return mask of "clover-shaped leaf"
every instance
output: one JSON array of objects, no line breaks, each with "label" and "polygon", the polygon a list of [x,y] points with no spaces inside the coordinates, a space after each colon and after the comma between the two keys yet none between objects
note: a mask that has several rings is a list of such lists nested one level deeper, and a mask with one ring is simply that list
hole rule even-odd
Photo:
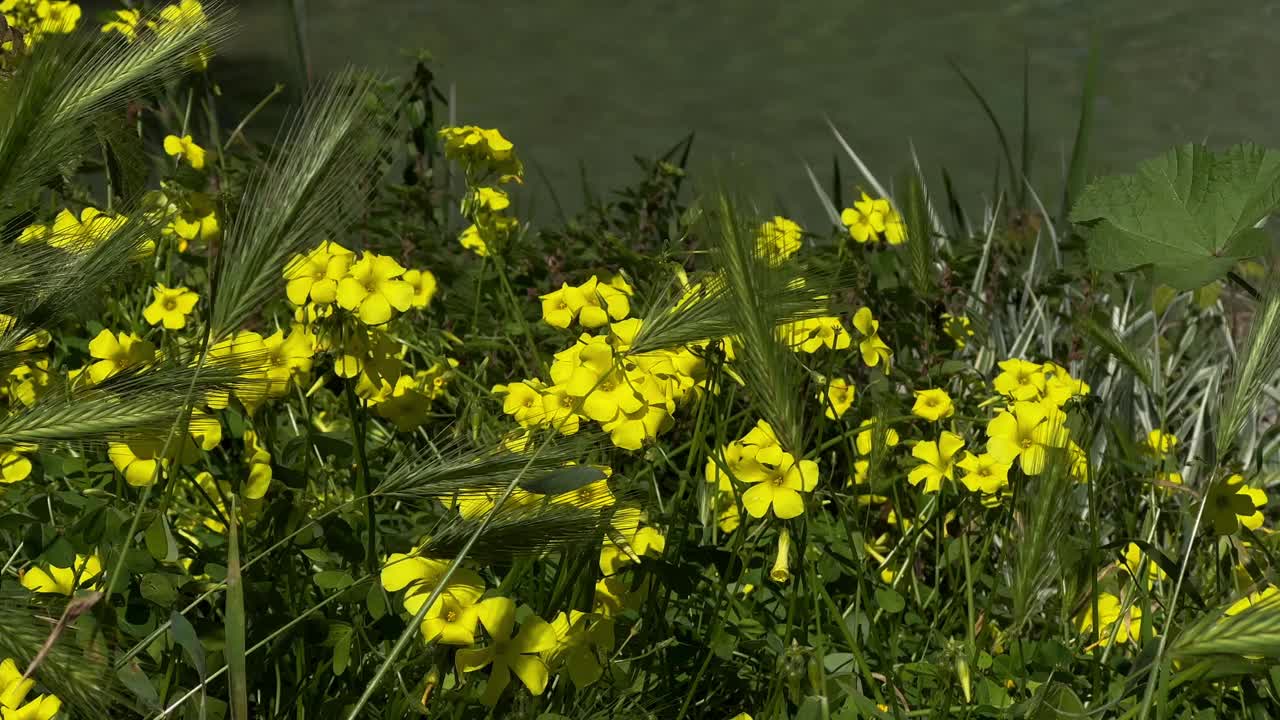
[{"label": "clover-shaped leaf", "polygon": [[1088,259],[1095,270],[1121,272],[1150,266],[1155,280],[1183,290],[1197,288],[1223,276],[1240,260],[1265,254],[1269,238],[1257,225],[1280,204],[1280,153],[1246,143],[1216,154],[1202,145],[1186,144],[1140,164],[1135,174],[1104,177],[1087,188],[1071,212],[1071,221],[1088,225]]}]

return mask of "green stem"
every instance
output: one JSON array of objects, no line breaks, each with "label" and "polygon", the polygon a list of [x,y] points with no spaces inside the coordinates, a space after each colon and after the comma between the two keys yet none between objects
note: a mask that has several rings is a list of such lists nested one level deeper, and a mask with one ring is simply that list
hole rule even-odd
[{"label": "green stem", "polygon": [[353,470],[358,495],[365,497],[368,528],[367,551],[366,559],[368,571],[372,576],[378,573],[377,538],[377,524],[375,504],[369,485],[366,446],[366,429],[360,412],[354,383],[348,379],[346,386],[346,396],[352,424],[353,439],[356,452],[356,464]]}]

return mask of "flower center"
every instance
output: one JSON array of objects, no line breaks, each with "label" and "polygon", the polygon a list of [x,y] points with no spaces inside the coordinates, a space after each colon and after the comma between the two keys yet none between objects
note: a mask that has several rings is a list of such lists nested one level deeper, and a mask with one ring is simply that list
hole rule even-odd
[{"label": "flower center", "polygon": [[172,311],[176,309],[177,305],[176,300],[172,298],[165,298],[162,302],[163,308],[168,311]]}]

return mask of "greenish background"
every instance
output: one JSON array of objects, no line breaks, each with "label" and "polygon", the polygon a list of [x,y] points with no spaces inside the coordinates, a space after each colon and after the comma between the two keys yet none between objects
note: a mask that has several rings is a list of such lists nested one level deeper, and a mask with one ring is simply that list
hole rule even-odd
[{"label": "greenish background", "polygon": [[[1053,210],[1072,137],[1088,48],[1095,33],[1103,50],[1105,76],[1098,107],[1093,170],[1123,169],[1178,142],[1203,139],[1219,145],[1246,139],[1276,145],[1280,100],[1272,85],[1280,49],[1276,41],[1280,2],[1188,0],[1085,2],[1067,0],[887,1],[789,0],[785,2],[662,0],[632,3],[568,0],[515,2],[402,0],[306,0],[308,41],[317,74],[352,63],[404,74],[411,66],[405,51],[430,50],[443,80],[455,83],[459,121],[502,128],[530,164],[540,167],[569,206],[580,205],[579,162],[597,186],[614,187],[635,177],[633,155],[658,153],[695,130],[694,167],[746,174],[784,208],[815,223],[823,216],[801,165],[806,160],[826,179],[837,146],[824,121],[828,116],[883,180],[908,167],[913,143],[932,185],[945,165],[972,210],[989,194],[999,154],[991,125],[946,60],[952,59],[974,79],[999,114],[1015,147],[1020,133],[1024,51],[1030,59],[1032,128],[1035,145],[1033,178]],[[252,106],[276,81],[296,78],[288,0],[259,0],[239,4],[240,31],[214,72],[238,107]],[[534,172],[525,193],[545,193]],[[540,214],[550,208],[544,194],[536,201]]]}]

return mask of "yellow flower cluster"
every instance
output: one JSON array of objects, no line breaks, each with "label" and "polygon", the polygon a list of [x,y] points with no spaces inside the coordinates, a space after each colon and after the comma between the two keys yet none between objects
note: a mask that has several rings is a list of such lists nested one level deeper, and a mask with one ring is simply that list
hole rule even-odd
[{"label": "yellow flower cluster", "polygon": [[861,244],[870,243],[877,243],[883,240],[892,245],[902,244],[906,239],[906,227],[900,215],[887,198],[879,198],[873,199],[863,192],[860,200],[854,202],[853,207],[844,209],[841,214],[841,222],[847,229],[852,239]]},{"label": "yellow flower cluster", "polygon": [[35,685],[35,680],[24,677],[13,659],[5,659],[0,664],[0,716],[5,720],[52,720],[61,710],[61,701],[55,695],[39,695],[27,702],[27,697]]},{"label": "yellow flower cluster", "polygon": [[800,250],[802,245],[803,231],[800,225],[783,216],[776,216],[770,220],[762,223],[757,235],[757,253],[771,264],[776,265],[788,259]]},{"label": "yellow flower cluster", "polygon": [[[13,409],[32,406],[50,385],[49,358],[45,355],[36,355],[32,352],[46,347],[52,341],[48,331],[40,330],[31,333],[14,343],[12,350],[21,354],[22,361],[7,372],[0,383],[0,397]],[[28,478],[32,469],[32,462],[25,456],[39,449],[37,445],[23,443],[11,445],[0,445],[0,485],[12,484]],[[14,330],[15,320],[12,316],[0,314],[0,337]]]},{"label": "yellow flower cluster", "polygon": [[535,378],[493,387],[493,392],[504,396],[504,411],[526,428],[548,426],[565,435],[576,434],[582,421],[597,421],[616,446],[629,450],[638,450],[671,425],[676,405],[686,399],[702,381],[702,359],[687,348],[631,353],[627,351],[640,326],[641,320],[634,318],[613,323],[608,333],[593,336],[585,333],[571,346],[555,354],[550,370],[550,385]]},{"label": "yellow flower cluster", "polygon": [[402,432],[412,431],[428,419],[433,402],[446,392],[448,381],[458,363],[451,358],[442,363],[435,363],[428,369],[411,373],[400,373],[392,381],[386,373],[371,374],[363,373],[359,376],[356,393],[380,416],[389,420]]},{"label": "yellow flower cluster", "polygon": [[622,275],[618,274],[601,283],[595,274],[579,286],[573,286],[563,283],[560,289],[541,296],[543,322],[554,327],[566,330],[576,319],[584,328],[597,329],[607,325],[611,320],[615,322],[626,319],[630,312],[630,300],[633,290]]},{"label": "yellow flower cluster", "polygon": [[353,252],[333,241],[324,241],[307,253],[295,255],[285,267],[286,294],[291,303],[304,309],[303,317],[314,318],[327,316],[335,305],[349,312],[364,324],[373,327],[385,325],[397,315],[410,309],[427,307],[435,295],[437,284],[434,276],[429,270],[407,270],[392,258],[367,251],[357,260]]},{"label": "yellow flower cluster", "polygon": [[27,48],[33,46],[46,36],[68,34],[74,31],[82,15],[81,7],[76,3],[59,0],[0,0],[0,11],[8,25],[21,31],[24,35],[20,41],[6,40],[0,51],[7,52],[15,52],[23,48],[16,43],[20,42]]},{"label": "yellow flower cluster", "polygon": [[209,243],[220,236],[221,230],[214,201],[208,194],[197,192],[192,192],[170,185],[163,191],[150,191],[144,197],[145,214],[148,219],[161,225],[161,236],[176,238],[176,247],[179,252],[187,252],[193,242]]},{"label": "yellow flower cluster", "polygon": [[[32,224],[23,230],[18,239],[19,244],[43,242],[53,247],[77,254],[85,253],[114,235],[129,220],[125,216],[108,214],[96,208],[86,207],[78,215],[67,209],[62,209],[51,224]],[[139,249],[138,256],[142,257],[154,253],[154,242],[146,241]]]},{"label": "yellow flower cluster", "polygon": [[800,516],[805,510],[805,495],[815,488],[819,478],[819,467],[815,461],[800,459],[782,448],[772,427],[767,421],[760,420],[746,435],[724,447],[719,455],[709,459],[705,470],[706,482],[715,484],[718,492],[732,499],[740,485],[750,485],[741,495],[741,505],[753,518],[761,518],[770,512],[781,520]]},{"label": "yellow flower cluster", "polygon": [[[489,678],[481,701],[493,707],[510,683],[512,674],[535,696],[544,692],[552,674],[565,671],[576,686],[583,688],[597,681],[604,670],[599,659],[614,648],[612,621],[601,614],[578,611],[561,612],[550,624],[535,615],[526,618],[516,633],[516,604],[513,599],[499,595],[484,597],[487,587],[483,577],[473,569],[461,568],[452,574],[434,603],[426,609],[420,629],[424,642],[460,646],[454,660],[460,675],[489,667]],[[381,570],[381,584],[388,593],[404,591],[402,603],[406,613],[416,615],[447,571],[449,561],[422,557],[417,553],[393,553]],[[491,640],[487,645],[476,646],[482,629]]]},{"label": "yellow flower cluster", "polygon": [[443,127],[439,132],[446,156],[463,166],[468,190],[462,200],[461,213],[472,222],[459,236],[459,244],[481,256],[487,256],[494,246],[504,243],[518,228],[518,220],[502,213],[510,207],[510,200],[506,192],[492,185],[493,183],[522,182],[523,167],[514,150],[513,144],[496,129],[485,129],[474,126]]},{"label": "yellow flower cluster", "polygon": [[1082,482],[1087,476],[1087,459],[1082,448],[1070,437],[1064,409],[1073,399],[1087,395],[1090,389],[1086,383],[1071,376],[1066,369],[1052,362],[1038,364],[1020,359],[1009,359],[999,363],[1001,371],[993,381],[993,389],[1005,398],[1008,404],[986,425],[987,447],[984,455],[967,455],[960,465],[969,473],[962,481],[970,491],[980,492],[990,500],[1001,493],[1008,484],[1007,473],[1016,463],[1025,475],[1034,476],[1043,473],[1053,452],[1065,452],[1068,472]]}]

